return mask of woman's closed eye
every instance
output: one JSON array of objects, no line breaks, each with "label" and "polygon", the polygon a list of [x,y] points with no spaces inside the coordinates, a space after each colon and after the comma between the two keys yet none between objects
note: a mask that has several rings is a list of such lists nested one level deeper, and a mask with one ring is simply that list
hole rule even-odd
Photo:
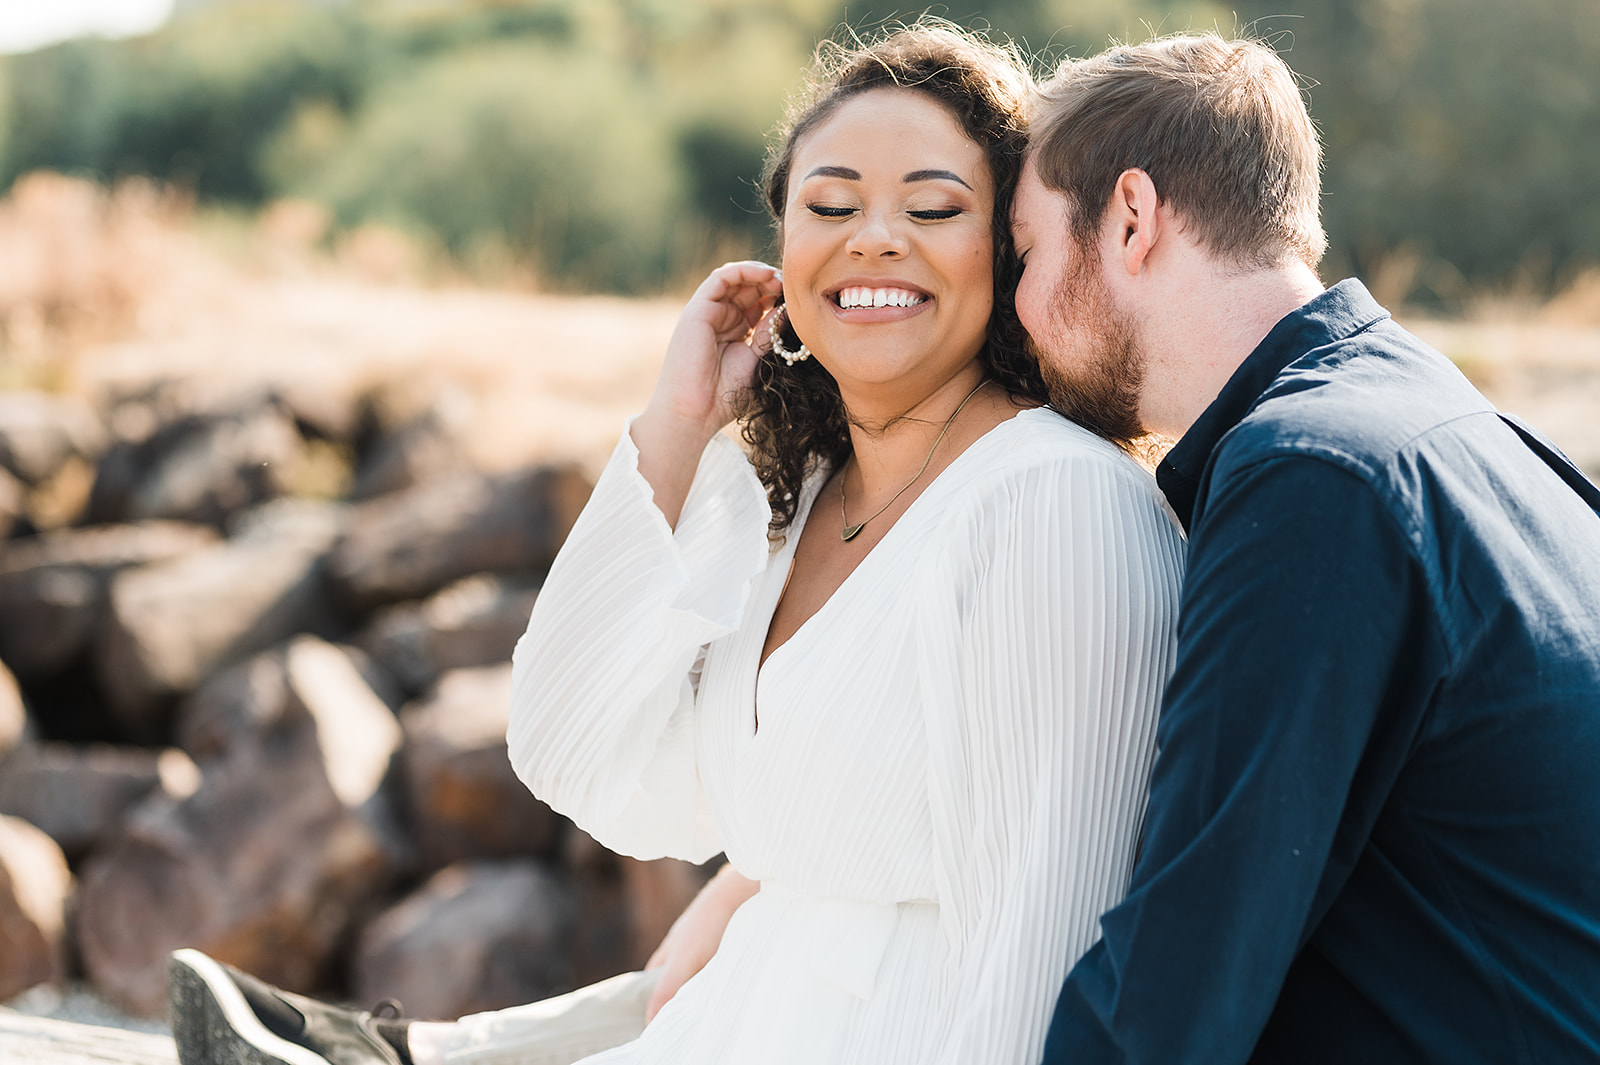
[{"label": "woman's closed eye", "polygon": [[[909,216],[919,221],[938,221],[951,219],[964,213],[963,208],[944,208],[942,209],[916,209],[906,211]],[[821,218],[836,219],[845,218],[855,213],[860,209],[855,207],[820,204],[807,204],[807,210]]]}]

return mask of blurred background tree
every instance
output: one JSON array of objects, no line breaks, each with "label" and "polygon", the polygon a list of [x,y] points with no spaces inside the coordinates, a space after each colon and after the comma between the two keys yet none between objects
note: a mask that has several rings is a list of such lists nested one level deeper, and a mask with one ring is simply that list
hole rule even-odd
[{"label": "blurred background tree", "polygon": [[[767,136],[817,39],[916,15],[921,7],[819,0],[189,0],[163,29],[142,39],[74,41],[0,61],[0,188],[41,167],[110,180],[141,173],[189,187],[203,203],[253,207],[285,195],[321,201],[344,228],[375,221],[398,227],[472,271],[518,267],[551,289],[653,292],[693,275],[714,259],[767,252],[767,226],[754,185]],[[935,6],[934,13],[1014,39],[1049,64],[1150,33],[1207,27],[1266,35],[1302,76],[1327,147],[1324,209],[1332,243],[1324,274],[1383,277],[1386,296],[1449,307],[1482,290],[1554,291],[1600,258],[1600,21],[1590,0],[1235,0],[1227,4],[1172,0],[996,0]]]}]

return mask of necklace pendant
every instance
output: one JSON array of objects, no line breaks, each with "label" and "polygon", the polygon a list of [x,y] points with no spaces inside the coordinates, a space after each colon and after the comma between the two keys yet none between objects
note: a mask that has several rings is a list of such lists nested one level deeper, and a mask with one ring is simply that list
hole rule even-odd
[{"label": "necklace pendant", "polygon": [[863,522],[853,525],[849,525],[844,527],[841,532],[841,539],[846,542],[850,541],[859,533],[867,522]]}]

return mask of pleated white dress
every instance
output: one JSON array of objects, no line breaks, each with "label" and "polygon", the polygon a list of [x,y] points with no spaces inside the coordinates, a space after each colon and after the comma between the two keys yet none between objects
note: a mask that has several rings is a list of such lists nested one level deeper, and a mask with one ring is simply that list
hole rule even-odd
[{"label": "pleated white dress", "polygon": [[1159,697],[1170,668],[1183,558],[1181,536],[1150,475],[1118,450],[1046,409],[1025,411],[979,438],[930,484],[835,593],[763,666],[759,657],[808,509],[824,478],[813,476],[783,547],[769,551],[766,494],[737,445],[720,435],[706,449],[675,532],[657,509],[625,434],[549,575],[517,652],[509,739],[512,761],[531,790],[612,849],[636,856],[707,860],[720,851],[762,890],[735,914],[715,955],[634,1042],[585,1060],[590,1063],[763,1064],[1036,1063],[1060,984],[1070,964],[1098,938],[1097,918],[1125,892],[1144,804]]}]

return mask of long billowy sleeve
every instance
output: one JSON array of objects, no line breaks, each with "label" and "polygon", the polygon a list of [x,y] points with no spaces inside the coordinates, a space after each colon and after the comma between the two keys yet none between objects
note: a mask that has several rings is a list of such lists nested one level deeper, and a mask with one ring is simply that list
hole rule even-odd
[{"label": "long billowy sleeve", "polygon": [[762,487],[736,444],[721,435],[712,440],[702,457],[676,529],[669,528],[638,468],[636,447],[626,431],[552,567],[513,658],[513,691],[508,734],[509,754],[518,775],[534,794],[613,850],[643,858],[671,856],[702,862],[722,849],[699,782],[695,751],[694,711],[699,666],[708,643],[738,628],[753,577],[767,565],[769,507]]},{"label": "long billowy sleeve", "polygon": [[1068,966],[1098,939],[1098,920],[1126,891],[1145,803],[1161,691],[1171,669],[1183,554],[1182,540],[1148,477],[1118,456],[1090,447],[998,479],[985,501],[964,514],[926,587],[918,648],[929,714],[930,779],[941,911],[958,1010],[950,1019],[941,1062],[1031,1065],[1039,1060],[1051,1011]]}]

